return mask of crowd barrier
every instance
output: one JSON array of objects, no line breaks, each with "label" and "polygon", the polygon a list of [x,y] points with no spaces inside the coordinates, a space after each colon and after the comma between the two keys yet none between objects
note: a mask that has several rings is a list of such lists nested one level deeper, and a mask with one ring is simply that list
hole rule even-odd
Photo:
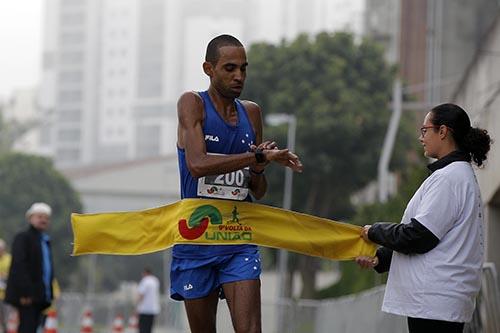
[{"label": "crowd barrier", "polygon": [[[368,333],[403,333],[407,331],[405,318],[380,312],[385,286],[381,286],[356,294],[334,299],[320,300],[268,300],[263,294],[262,307],[262,332],[277,333],[277,324],[278,313],[284,313],[285,317],[279,333],[321,333],[328,332],[351,333],[363,332]],[[59,328],[59,333],[73,333],[79,331],[82,317],[85,309],[91,309],[93,315],[94,333],[109,333],[114,318],[118,315],[122,315],[127,321],[134,313],[134,305],[133,298],[115,294],[103,295],[86,295],[74,293],[63,293],[58,302]],[[500,333],[500,297],[497,273],[495,267],[492,263],[486,263],[483,268],[484,272],[481,291],[478,297],[476,308],[472,322],[467,324],[465,328],[465,333]],[[156,321],[155,333],[172,333],[189,332],[188,325],[183,303],[172,301],[163,295],[161,305],[161,312]],[[218,308],[218,332],[233,332],[230,316],[225,302],[221,301]]]}]

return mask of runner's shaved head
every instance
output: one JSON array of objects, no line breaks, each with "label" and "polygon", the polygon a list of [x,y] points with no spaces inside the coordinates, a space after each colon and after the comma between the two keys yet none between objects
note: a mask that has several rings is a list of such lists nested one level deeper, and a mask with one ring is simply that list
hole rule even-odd
[{"label": "runner's shaved head", "polygon": [[205,61],[209,62],[215,66],[219,59],[219,49],[226,46],[243,47],[242,43],[236,38],[230,35],[224,34],[216,37],[211,40],[207,46]]}]

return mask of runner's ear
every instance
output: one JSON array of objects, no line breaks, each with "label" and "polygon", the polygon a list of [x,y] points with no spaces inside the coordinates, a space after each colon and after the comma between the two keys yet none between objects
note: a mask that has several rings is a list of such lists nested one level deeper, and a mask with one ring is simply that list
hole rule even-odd
[{"label": "runner's ear", "polygon": [[209,62],[204,62],[202,66],[203,66],[203,70],[205,74],[211,78],[213,75],[213,65]]}]

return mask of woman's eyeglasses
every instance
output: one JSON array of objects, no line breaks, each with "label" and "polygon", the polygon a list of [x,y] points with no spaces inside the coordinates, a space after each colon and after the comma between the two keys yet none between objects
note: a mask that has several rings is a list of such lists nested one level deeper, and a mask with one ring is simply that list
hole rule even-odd
[{"label": "woman's eyeglasses", "polygon": [[438,128],[441,126],[424,126],[420,128],[420,132],[422,137],[424,137],[427,132],[428,129],[431,128]]}]

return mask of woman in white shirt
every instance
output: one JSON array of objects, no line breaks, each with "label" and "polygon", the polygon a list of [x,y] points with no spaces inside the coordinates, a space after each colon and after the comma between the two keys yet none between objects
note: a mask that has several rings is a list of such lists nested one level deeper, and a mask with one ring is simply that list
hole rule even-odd
[{"label": "woman in white shirt", "polygon": [[464,323],[471,320],[475,305],[475,298],[479,292],[484,251],[483,230],[483,211],[479,187],[470,161],[481,167],[490,148],[491,140],[486,130],[471,127],[470,120],[465,111],[457,105],[447,103],[437,106],[426,115],[419,139],[424,148],[425,156],[438,160],[428,166],[432,173],[422,184],[408,204],[400,224],[392,223],[377,223],[365,226],[362,233],[363,238],[381,245],[375,257],[360,257],[355,259],[361,267],[372,267],[379,272],[389,271],[382,311],[408,317],[409,333],[430,332],[463,332]]}]

